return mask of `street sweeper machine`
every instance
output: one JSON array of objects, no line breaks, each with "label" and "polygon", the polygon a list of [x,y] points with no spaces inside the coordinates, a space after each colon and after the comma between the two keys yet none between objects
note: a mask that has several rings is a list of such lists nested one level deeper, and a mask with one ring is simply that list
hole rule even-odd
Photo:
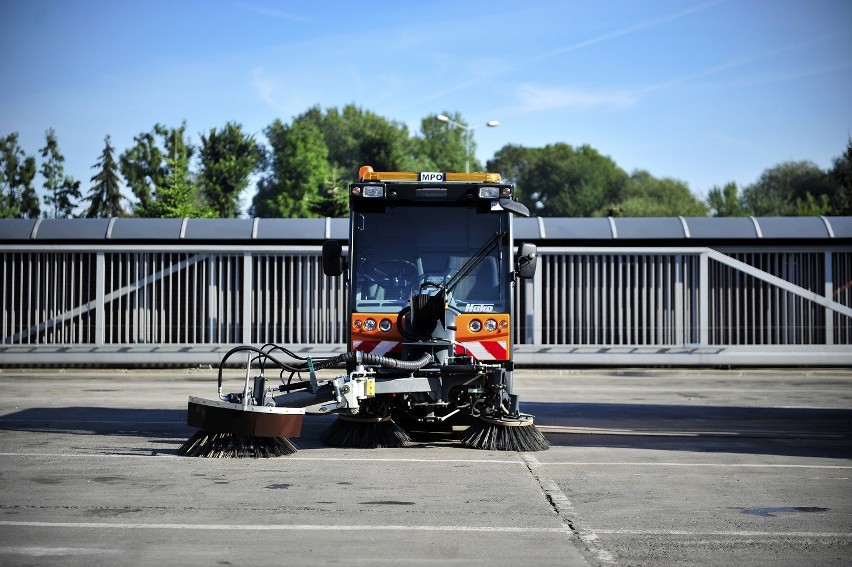
[{"label": "street sweeper machine", "polygon": [[[530,214],[526,207],[513,198],[513,186],[494,173],[378,172],[365,165],[349,188],[350,220],[348,255],[339,240],[326,241],[321,252],[324,275],[343,279],[347,307],[345,321],[347,351],[342,355],[321,358],[301,357],[281,345],[239,346],[228,352],[220,363],[217,399],[189,397],[188,424],[199,430],[178,451],[189,456],[250,457],[284,456],[297,450],[289,438],[299,437],[304,415],[337,414],[337,419],[319,436],[324,445],[355,448],[398,447],[408,444],[413,434],[458,434],[463,445],[486,450],[533,451],[548,449],[548,442],[533,423],[533,416],[522,412],[513,385],[514,286],[519,279],[532,277],[536,267],[536,247],[530,244],[513,245],[512,216]],[[245,360],[245,378],[240,392],[223,393],[222,369],[238,360]],[[333,379],[319,380],[317,372],[332,367],[346,371]]]}]

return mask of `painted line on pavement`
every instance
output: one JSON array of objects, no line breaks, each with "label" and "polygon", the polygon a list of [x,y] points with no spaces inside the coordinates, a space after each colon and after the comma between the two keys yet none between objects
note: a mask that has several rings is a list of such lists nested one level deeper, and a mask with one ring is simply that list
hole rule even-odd
[{"label": "painted line on pavement", "polygon": [[[571,461],[541,462],[536,459],[537,466],[605,466],[620,467],[624,466],[647,467],[741,468],[851,470],[852,465],[789,464],[777,463],[723,463],[631,462],[627,461],[617,462],[593,462]],[[344,457],[321,457],[286,456],[270,461],[349,462],[451,463],[518,465],[529,465],[525,462],[516,460],[494,459],[428,459],[406,458]],[[88,453],[43,453],[21,452],[0,452],[0,457],[63,458],[79,458],[174,459],[191,461],[188,457],[172,454],[130,454]]]},{"label": "painted line on pavement", "polygon": [[743,531],[699,531],[677,530],[642,530],[620,529],[596,529],[597,534],[612,535],[662,536],[724,537],[775,537],[784,538],[788,537],[799,538],[840,538],[845,539],[852,538],[852,532],[791,532]]},{"label": "painted line on pavement", "polygon": [[695,438],[702,437],[745,438],[798,439],[843,439],[848,438],[849,434],[837,433],[821,433],[794,431],[753,430],[705,431],[613,428],[547,425],[538,424],[539,429],[546,434],[568,434],[628,436],[667,437],[686,437]]},{"label": "painted line on pavement", "polygon": [[655,467],[693,467],[700,468],[704,467],[711,468],[777,468],[800,469],[829,469],[852,470],[852,465],[830,465],[808,464],[758,463],[687,463],[665,462],[592,462],[565,461],[561,462],[541,462],[540,466],[611,466],[615,467],[626,466]]},{"label": "painted line on pavement", "polygon": [[[434,463],[498,464],[519,465],[518,460],[478,459],[438,459],[354,457],[305,457],[285,456],[280,458],[262,459],[263,462],[309,461],[326,462],[364,462]],[[191,462],[196,462],[200,459],[172,454],[127,454],[51,453],[0,452],[0,457],[44,457],[54,459],[58,457],[63,458],[138,458],[176,459]],[[247,459],[223,459],[227,461],[245,460]],[[222,459],[209,459],[213,460],[224,460]]]},{"label": "painted line on pavement", "polygon": [[499,526],[438,526],[370,525],[337,525],[315,524],[274,525],[260,524],[197,524],[175,523],[123,523],[101,522],[54,522],[32,521],[0,521],[0,526],[7,527],[85,529],[172,530],[183,530],[206,531],[216,530],[269,531],[351,531],[365,532],[378,531],[451,532],[531,533],[564,533],[564,528]]}]

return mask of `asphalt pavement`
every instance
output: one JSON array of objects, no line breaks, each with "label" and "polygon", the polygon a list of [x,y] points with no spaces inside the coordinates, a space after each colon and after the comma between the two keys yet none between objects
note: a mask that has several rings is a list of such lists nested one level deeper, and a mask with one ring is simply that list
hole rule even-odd
[{"label": "asphalt pavement", "polygon": [[[210,459],[179,457],[174,451],[194,431],[185,425],[187,396],[216,397],[215,370],[206,369],[149,371],[10,369],[0,373],[0,565],[483,565],[851,565],[852,556],[852,373],[849,369],[688,370],[666,369],[519,370],[514,378],[524,411],[531,413],[553,446],[547,451],[534,453],[479,451],[462,447],[452,435],[430,438],[401,449],[346,450],[323,447],[317,439],[333,416],[308,416],[295,455],[272,459]],[[228,372],[237,387],[240,373]]]}]

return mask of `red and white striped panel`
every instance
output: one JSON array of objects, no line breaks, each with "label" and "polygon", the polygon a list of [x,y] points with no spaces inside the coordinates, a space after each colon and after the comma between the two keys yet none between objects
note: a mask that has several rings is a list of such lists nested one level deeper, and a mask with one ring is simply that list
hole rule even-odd
[{"label": "red and white striped panel", "polygon": [[[457,346],[457,354],[468,354],[481,361],[490,360],[509,360],[508,346],[508,342],[501,340],[483,340],[481,341],[466,341],[460,342],[460,346]],[[463,346],[466,352],[461,352]]]},{"label": "red and white striped panel", "polygon": [[366,354],[373,354],[379,356],[384,356],[390,353],[397,354],[401,354],[402,350],[402,343],[398,341],[389,341],[363,340],[353,339],[352,345],[353,351],[360,351]]}]

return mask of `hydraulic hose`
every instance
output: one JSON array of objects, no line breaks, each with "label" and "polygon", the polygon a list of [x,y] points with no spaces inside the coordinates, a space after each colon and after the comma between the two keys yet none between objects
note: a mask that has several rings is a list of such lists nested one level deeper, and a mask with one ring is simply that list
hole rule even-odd
[{"label": "hydraulic hose", "polygon": [[[264,366],[268,363],[291,372],[306,372],[310,370],[309,364],[294,365],[285,363],[272,356],[266,347],[271,346],[299,360],[306,360],[281,347],[275,347],[275,345],[267,345],[262,349],[247,345],[234,347],[224,355],[220,364],[218,374],[218,390],[220,397],[222,396],[223,376],[224,363],[230,356],[239,352],[250,352],[256,354],[255,360],[260,360]],[[429,364],[433,359],[428,353],[424,353],[420,358],[412,361],[404,361],[392,358],[367,353],[362,355],[361,362],[372,365],[381,366],[387,368],[409,371],[415,371]],[[337,356],[312,361],[313,368],[317,370],[334,367],[345,363],[356,362],[358,354],[354,352],[347,352]]]},{"label": "hydraulic hose", "polygon": [[[387,368],[411,371],[417,370],[432,362],[432,356],[425,352],[420,358],[412,361],[404,361],[388,357],[370,354],[362,354],[361,362],[368,364],[381,366]],[[329,368],[343,363],[354,362],[358,359],[356,352],[348,352],[326,360],[314,363],[315,369]]]},{"label": "hydraulic hose", "polygon": [[[390,368],[411,371],[417,370],[432,362],[432,355],[425,353],[418,359],[411,361],[404,361],[392,358],[369,354],[364,354],[362,360],[367,363],[381,366],[386,368]],[[354,359],[354,353],[346,353],[352,356]]]}]

